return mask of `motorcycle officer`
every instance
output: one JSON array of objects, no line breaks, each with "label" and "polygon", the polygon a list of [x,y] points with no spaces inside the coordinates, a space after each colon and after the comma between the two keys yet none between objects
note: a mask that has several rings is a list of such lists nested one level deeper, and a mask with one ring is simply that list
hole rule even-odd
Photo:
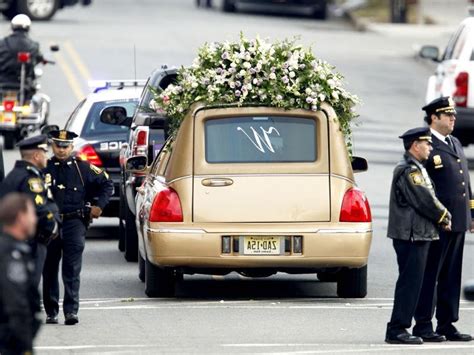
[{"label": "motorcycle officer", "polygon": [[29,61],[25,66],[26,72],[26,81],[25,98],[30,99],[35,92],[35,76],[34,69],[37,64],[41,62],[46,63],[39,47],[39,43],[31,39],[28,34],[31,26],[31,20],[27,15],[19,14],[14,17],[11,21],[12,34],[0,40],[0,84],[6,87],[19,85],[21,74],[21,64],[18,60],[18,52],[28,52],[30,56]]}]

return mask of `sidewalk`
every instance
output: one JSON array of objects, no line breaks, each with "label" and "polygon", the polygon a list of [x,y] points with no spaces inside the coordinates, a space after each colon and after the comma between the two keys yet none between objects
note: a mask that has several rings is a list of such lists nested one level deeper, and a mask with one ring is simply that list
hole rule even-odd
[{"label": "sidewalk", "polygon": [[403,36],[408,36],[414,33],[421,36],[433,36],[433,32],[443,32],[452,33],[463,19],[469,16],[468,7],[468,0],[418,0],[419,4],[420,17],[420,24],[403,24],[381,23],[372,22],[366,18],[360,18],[351,12],[347,13],[355,28],[360,31],[367,31],[385,33],[390,33]]}]

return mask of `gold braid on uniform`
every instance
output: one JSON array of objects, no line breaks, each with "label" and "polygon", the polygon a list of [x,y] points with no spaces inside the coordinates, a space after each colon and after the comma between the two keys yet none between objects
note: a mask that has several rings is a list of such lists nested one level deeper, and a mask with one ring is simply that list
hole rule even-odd
[{"label": "gold braid on uniform", "polygon": [[438,222],[438,224],[442,223],[442,222],[444,219],[448,211],[449,210],[445,209],[441,217]]},{"label": "gold braid on uniform", "polygon": [[470,200],[470,208],[473,209],[474,209],[474,200]]}]

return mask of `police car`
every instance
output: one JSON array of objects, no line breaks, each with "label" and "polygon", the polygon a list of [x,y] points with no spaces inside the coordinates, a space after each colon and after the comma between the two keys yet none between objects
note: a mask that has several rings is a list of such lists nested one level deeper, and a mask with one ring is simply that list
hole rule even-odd
[{"label": "police car", "polygon": [[74,140],[74,147],[76,156],[106,170],[114,182],[114,194],[104,212],[102,216],[117,217],[119,210],[120,173],[119,156],[120,150],[127,140],[129,127],[106,124],[100,121],[100,113],[107,107],[120,105],[126,109],[128,117],[133,115],[138,105],[140,95],[145,84],[145,80],[119,80],[117,81],[91,82],[90,86],[95,87],[94,91],[78,104],[66,122],[65,129],[76,133],[79,137]]}]

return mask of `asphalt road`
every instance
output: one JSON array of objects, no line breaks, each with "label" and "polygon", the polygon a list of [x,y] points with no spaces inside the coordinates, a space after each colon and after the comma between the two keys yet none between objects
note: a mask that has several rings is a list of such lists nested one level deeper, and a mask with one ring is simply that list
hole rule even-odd
[{"label": "asphalt road", "polygon": [[[57,61],[57,66],[46,67],[42,83],[44,91],[53,97],[51,123],[63,125],[77,103],[88,92],[87,81],[91,79],[117,79],[144,78],[156,67],[164,63],[177,66],[190,64],[199,46],[206,41],[218,41],[237,38],[242,30],[247,37],[258,35],[275,39],[299,36],[302,43],[312,46],[315,53],[336,66],[345,75],[349,89],[361,97],[363,104],[357,108],[360,118],[354,136],[355,154],[369,158],[369,172],[357,175],[358,184],[366,191],[371,203],[374,220],[374,235],[369,265],[369,293],[367,299],[336,299],[335,284],[316,282],[316,275],[293,276],[283,275],[254,280],[232,275],[221,277],[187,276],[179,286],[177,299],[145,299],[142,283],[137,279],[137,264],[126,262],[116,246],[117,219],[105,219],[94,224],[87,242],[82,276],[80,322],[77,326],[44,326],[36,343],[38,354],[93,353],[135,354],[178,353],[338,354],[349,353],[449,353],[472,354],[474,344],[447,343],[412,347],[387,345],[383,342],[385,326],[390,314],[396,274],[395,254],[386,235],[388,196],[392,168],[402,155],[401,141],[396,137],[409,128],[421,125],[426,81],[433,68],[431,64],[415,60],[414,47],[426,43],[444,44],[451,29],[447,27],[414,28],[399,30],[383,27],[379,31],[367,33],[354,32],[349,23],[339,19],[317,21],[305,16],[284,16],[262,12],[252,8],[237,14],[224,14],[216,10],[196,9],[192,0],[96,0],[91,8],[76,7],[59,12],[53,22],[33,24],[32,35],[40,41],[47,56],[46,45],[52,43],[60,44],[61,52],[48,55]],[[474,334],[474,304],[462,301],[459,329]],[[474,279],[474,234],[467,237],[463,279]],[[11,168],[19,152],[5,153],[7,171]],[[0,23],[0,33],[9,31],[5,21]],[[474,159],[474,148],[469,148],[468,155]],[[136,51],[136,67],[134,63],[134,47]]]}]

